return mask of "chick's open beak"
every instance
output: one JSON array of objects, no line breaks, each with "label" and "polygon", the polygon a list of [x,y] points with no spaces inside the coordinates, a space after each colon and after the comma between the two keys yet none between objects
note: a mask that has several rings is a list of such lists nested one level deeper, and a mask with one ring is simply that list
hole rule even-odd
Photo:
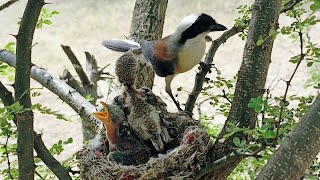
[{"label": "chick's open beak", "polygon": [[93,115],[103,122],[108,125],[112,122],[109,115],[108,106],[106,103],[102,102],[100,102],[104,108],[104,111],[102,112],[96,112],[91,114]]}]

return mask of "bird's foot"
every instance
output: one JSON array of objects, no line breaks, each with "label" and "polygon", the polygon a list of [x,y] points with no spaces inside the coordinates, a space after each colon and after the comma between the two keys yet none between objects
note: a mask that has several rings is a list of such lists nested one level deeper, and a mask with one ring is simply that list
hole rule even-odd
[{"label": "bird's foot", "polygon": [[201,69],[202,69],[210,73],[212,72],[211,69],[212,68],[213,68],[215,64],[211,63],[212,64],[203,63],[205,62],[200,62],[199,64]]}]

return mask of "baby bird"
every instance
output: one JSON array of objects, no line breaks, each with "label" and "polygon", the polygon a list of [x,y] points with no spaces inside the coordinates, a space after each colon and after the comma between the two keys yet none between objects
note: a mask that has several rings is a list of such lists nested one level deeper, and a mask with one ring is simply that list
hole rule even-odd
[{"label": "baby bird", "polygon": [[119,82],[126,86],[131,86],[134,84],[136,76],[136,70],[138,61],[133,55],[130,51],[129,52],[124,54],[120,57],[118,59],[116,62],[115,67],[115,73],[118,78]]},{"label": "baby bird", "polygon": [[108,105],[102,101],[101,103],[104,108],[103,112],[99,112],[93,113],[97,118],[103,122],[106,128],[107,132],[107,136],[109,147],[110,152],[107,157],[110,160],[119,164],[128,165],[135,165],[145,163],[147,162],[150,156],[149,149],[140,141],[131,137],[129,138],[125,138],[120,136],[119,130],[125,118],[123,111],[118,107],[114,105]]},{"label": "baby bird", "polygon": [[155,149],[158,151],[162,150],[164,147],[164,142],[168,143],[172,140],[166,128],[160,124],[160,117],[159,113],[156,108],[144,100],[139,93],[144,93],[144,91],[138,91],[132,87],[126,87],[125,89],[127,96],[126,100],[126,104],[130,111],[128,118],[128,123],[131,129],[138,134],[138,136],[144,140],[150,140]]}]

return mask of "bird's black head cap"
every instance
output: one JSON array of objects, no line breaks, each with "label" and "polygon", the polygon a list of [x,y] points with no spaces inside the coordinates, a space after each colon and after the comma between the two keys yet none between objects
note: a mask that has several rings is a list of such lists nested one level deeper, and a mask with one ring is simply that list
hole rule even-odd
[{"label": "bird's black head cap", "polygon": [[222,31],[227,29],[226,27],[222,25],[217,23],[212,17],[206,14],[202,13],[203,14],[199,14],[195,21],[184,31],[182,32],[180,41],[178,41],[182,44],[183,44],[189,39],[191,39],[204,32],[218,31]]}]

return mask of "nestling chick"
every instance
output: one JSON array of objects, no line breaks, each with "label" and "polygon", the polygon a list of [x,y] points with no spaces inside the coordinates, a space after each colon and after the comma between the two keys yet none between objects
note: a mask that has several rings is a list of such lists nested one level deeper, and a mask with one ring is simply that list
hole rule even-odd
[{"label": "nestling chick", "polygon": [[127,95],[126,103],[130,111],[128,118],[128,123],[131,129],[135,132],[144,140],[151,140],[152,144],[155,148],[158,151],[162,150],[164,146],[163,142],[170,142],[171,138],[168,133],[166,128],[160,124],[160,118],[159,113],[156,108],[141,98],[141,92],[131,87],[126,87],[126,91]]},{"label": "nestling chick", "polygon": [[108,105],[102,101],[101,103],[104,108],[104,112],[99,112],[93,113],[97,118],[103,122],[106,128],[107,132],[107,137],[109,144],[109,148],[110,152],[107,158],[117,163],[125,165],[137,164],[146,163],[150,156],[149,149],[140,141],[131,137],[124,138],[120,136],[119,130],[125,118],[123,111],[118,107],[114,105]]},{"label": "nestling chick", "polygon": [[126,53],[117,59],[115,66],[115,73],[118,78],[119,82],[126,86],[131,86],[134,84],[136,76],[136,70],[138,61],[133,55],[130,51],[127,53]]}]

